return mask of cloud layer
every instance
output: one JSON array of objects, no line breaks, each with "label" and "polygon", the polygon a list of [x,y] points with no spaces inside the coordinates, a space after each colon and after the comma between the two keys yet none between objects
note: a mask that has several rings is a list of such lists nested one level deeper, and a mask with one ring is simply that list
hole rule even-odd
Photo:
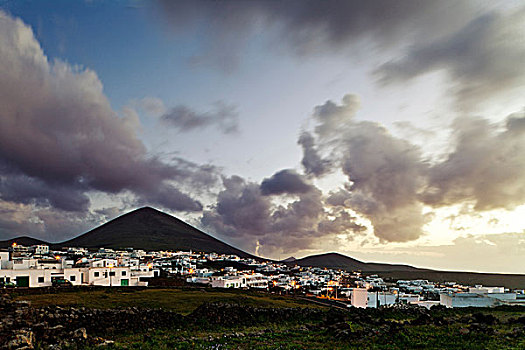
[{"label": "cloud layer", "polygon": [[499,208],[512,209],[525,202],[525,140],[525,114],[521,112],[508,116],[503,125],[494,123],[482,118],[459,118],[452,124],[455,147],[445,160],[436,164],[430,168],[429,177],[429,184],[422,196],[423,203],[434,206],[444,206],[464,201],[470,201],[474,203],[476,210],[487,210]]},{"label": "cloud layer", "polygon": [[314,108],[312,117],[317,123],[314,127],[317,145],[331,155],[331,163],[347,176],[348,182],[343,189],[330,195],[327,200],[328,204],[351,209],[370,219],[376,236],[382,240],[403,242],[419,238],[424,232],[423,228],[429,218],[424,209],[425,205],[434,208],[464,203],[474,204],[476,210],[511,209],[524,203],[525,161],[522,155],[525,151],[525,117],[522,112],[511,115],[502,123],[495,124],[481,117],[460,117],[451,125],[453,149],[433,163],[424,157],[420,148],[406,140],[395,137],[382,125],[372,122],[355,120],[357,99],[347,94],[340,104],[329,101]]},{"label": "cloud layer", "polygon": [[21,21],[0,11],[0,106],[0,196],[6,203],[31,204],[41,208],[53,208],[58,211],[75,212],[82,216],[88,211],[90,204],[89,194],[97,191],[114,194],[129,193],[136,198],[137,203],[149,203],[174,210],[197,211],[202,209],[201,203],[182,191],[184,183],[201,181],[201,185],[206,186],[215,181],[210,173],[212,169],[181,160],[166,162],[150,155],[142,142],[138,137],[136,128],[138,121],[134,113],[124,113],[121,117],[112,109],[103,91],[102,83],[93,71],[59,61],[49,62],[30,28]]},{"label": "cloud layer", "polygon": [[[254,251],[258,245],[262,255],[293,252],[300,249],[307,249],[323,241],[330,241],[337,243],[339,234],[350,238],[363,232],[367,229],[356,222],[356,218],[343,211],[334,211],[329,208],[325,208],[324,197],[321,191],[312,185],[307,191],[297,191],[297,185],[306,181],[295,173],[293,179],[296,184],[286,181],[286,186],[278,186],[279,190],[271,194],[275,196],[269,196],[262,193],[263,186],[236,176],[223,179],[224,190],[219,193],[216,204],[204,212],[200,223],[206,230],[224,237],[228,240],[247,250]],[[295,193],[295,198],[286,203],[274,202],[276,194]],[[282,171],[274,175],[271,179],[279,178]]]},{"label": "cloud layer", "polygon": [[[225,237],[246,249],[253,249],[256,243],[261,251],[275,254],[284,244],[289,252],[318,246],[323,240],[336,242],[341,234],[347,242],[368,231],[353,213],[370,220],[374,234],[381,242],[406,242],[416,240],[425,234],[425,224],[432,220],[432,209],[459,204],[473,205],[475,210],[512,209],[524,203],[525,181],[525,116],[521,113],[511,115],[502,123],[495,123],[480,117],[460,117],[451,126],[451,150],[432,161],[424,155],[418,146],[405,139],[393,136],[382,124],[357,120],[355,115],[359,107],[359,98],[346,94],[340,103],[329,101],[313,108],[311,119],[315,122],[312,132],[305,131],[298,138],[303,150],[303,175],[291,169],[282,170],[258,183],[246,181],[240,177],[224,178],[223,183],[225,188],[218,196],[217,204],[204,212],[201,223],[207,229]],[[324,194],[310,182],[314,178],[321,178],[331,172],[341,172],[348,180],[338,191]],[[319,153],[328,154],[327,159],[321,159]]]},{"label": "cloud layer", "polygon": [[[259,0],[239,2],[223,1],[179,1],[161,0],[159,10],[176,31],[182,31],[202,21],[206,21],[211,51],[217,59],[231,57],[240,46],[246,44],[250,35],[263,29],[268,32],[275,28],[277,32],[275,44],[284,43],[296,53],[303,54],[327,49],[340,50],[367,38],[373,38],[379,46],[389,47],[396,40],[412,35],[415,30],[426,35],[443,32],[444,17],[450,27],[454,27],[463,21],[472,11],[470,3],[466,2],[457,3],[453,8],[440,2],[407,0],[403,1],[374,0],[370,1],[327,0],[304,0],[270,1]],[[436,13],[443,15],[436,19]]]},{"label": "cloud layer", "polygon": [[238,132],[238,114],[235,106],[226,104],[223,102],[218,102],[214,104],[213,109],[207,112],[198,112],[184,105],[179,105],[170,109],[161,116],[161,120],[166,123],[166,125],[177,128],[182,132],[214,126],[218,127],[224,134],[229,134]]},{"label": "cloud layer", "polygon": [[[162,158],[148,151],[139,135],[141,126],[138,113],[130,105],[119,112],[113,110],[103,90],[102,82],[94,71],[58,60],[49,61],[29,26],[0,11],[0,193],[0,238],[26,233],[57,241],[118,214],[113,202],[102,208],[94,208],[92,198],[100,194],[121,200],[126,208],[148,204],[174,211],[192,212],[206,230],[249,250],[260,249],[261,255],[312,249],[330,241],[332,247],[372,232],[380,242],[408,242],[422,237],[433,209],[460,204],[470,204],[475,210],[512,209],[525,203],[525,116],[522,112],[511,115],[502,123],[464,114],[449,126],[451,149],[438,154],[427,155],[409,139],[395,136],[383,124],[356,119],[361,104],[357,96],[348,94],[338,102],[330,100],[313,108],[309,120],[313,127],[301,130],[297,143],[303,152],[300,163],[272,169],[259,181],[221,173],[215,166],[198,164],[179,157]],[[203,57],[193,57],[194,64],[210,59],[227,68],[242,47],[263,30],[271,39],[270,45],[301,55],[349,51],[370,38],[372,46],[397,55],[374,72],[382,84],[402,83],[431,72],[444,71],[449,78],[451,95],[463,111],[498,96],[504,96],[525,86],[525,71],[517,62],[525,61],[523,36],[524,10],[486,13],[474,18],[469,4],[463,3],[451,8],[438,1],[388,1],[293,0],[236,2],[212,1],[160,1],[167,18],[176,30],[190,30],[200,23],[208,23],[200,34],[207,42]],[[218,102],[209,109],[181,104],[168,109],[160,99],[145,98],[138,105],[142,111],[155,116],[166,126],[185,133],[213,127],[228,135],[239,130],[239,117],[236,106]],[[325,178],[342,174],[341,188],[325,194],[320,188]]]},{"label": "cloud layer", "polygon": [[457,105],[463,109],[468,110],[477,105],[510,92],[514,92],[525,84],[525,72],[519,62],[525,61],[525,43],[523,39],[523,33],[525,29],[525,7],[518,11],[505,14],[494,12],[484,14],[472,20],[461,29],[447,36],[435,40],[414,45],[401,57],[384,64],[376,71],[383,83],[404,82],[429,72],[441,70],[445,71],[449,76]]}]

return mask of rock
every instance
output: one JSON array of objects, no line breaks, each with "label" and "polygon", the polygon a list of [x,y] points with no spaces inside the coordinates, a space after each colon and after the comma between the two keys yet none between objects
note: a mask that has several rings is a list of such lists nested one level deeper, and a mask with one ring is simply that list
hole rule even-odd
[{"label": "rock", "polygon": [[87,338],[88,338],[86,329],[82,327],[72,332],[72,337],[75,339],[83,340],[87,340]]},{"label": "rock", "polygon": [[48,327],[48,331],[54,332],[58,332],[63,330],[65,327],[63,325],[59,324],[57,325],[52,327]]},{"label": "rock", "polygon": [[7,345],[8,350],[9,349],[33,349],[35,340],[34,333],[31,331],[24,330],[20,330],[15,334],[15,338],[9,341]]},{"label": "rock", "polygon": [[111,340],[105,340],[101,343],[96,345],[99,347],[103,347],[113,345],[115,342]]}]

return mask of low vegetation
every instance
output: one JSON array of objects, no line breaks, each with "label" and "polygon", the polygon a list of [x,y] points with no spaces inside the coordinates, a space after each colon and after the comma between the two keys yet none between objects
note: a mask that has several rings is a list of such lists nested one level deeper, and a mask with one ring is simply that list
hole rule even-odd
[{"label": "low vegetation", "polygon": [[[62,349],[99,349],[101,345],[115,349],[360,349],[525,349],[525,307],[514,307],[447,309],[439,307],[428,310],[419,307],[401,306],[385,309],[347,309],[323,307],[301,299],[255,292],[232,290],[164,289],[106,289],[89,290],[67,289],[54,289],[26,292],[14,290],[2,302],[4,322],[18,329],[17,340],[32,339],[32,346],[43,349],[59,341]],[[11,328],[4,336],[4,344],[14,341]]]},{"label": "low vegetation", "polygon": [[176,312],[185,315],[190,313],[199,306],[206,302],[218,302],[235,303],[248,306],[259,307],[319,307],[304,300],[256,292],[233,290],[203,289],[140,289],[123,288],[119,289],[97,288],[98,289],[78,291],[74,289],[55,289],[50,293],[22,295],[15,295],[15,299],[29,301],[33,307],[43,307],[53,305],[65,307],[83,307],[95,309],[108,309],[133,307],[144,308],[160,308]]}]

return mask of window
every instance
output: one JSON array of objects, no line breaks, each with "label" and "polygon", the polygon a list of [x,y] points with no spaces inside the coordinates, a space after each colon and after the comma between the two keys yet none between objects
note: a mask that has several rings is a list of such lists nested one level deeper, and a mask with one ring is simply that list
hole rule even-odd
[{"label": "window", "polygon": [[72,282],[76,281],[76,276],[75,275],[71,275],[69,280]]},{"label": "window", "polygon": [[115,271],[110,271],[109,276],[115,276]]},{"label": "window", "polygon": [[38,283],[44,283],[44,277],[38,277]]},{"label": "window", "polygon": [[122,276],[126,276],[127,275],[127,271],[123,270],[122,272]]},{"label": "window", "polygon": [[94,277],[99,277],[99,275],[100,275],[98,271],[97,271],[95,272],[94,273]]}]

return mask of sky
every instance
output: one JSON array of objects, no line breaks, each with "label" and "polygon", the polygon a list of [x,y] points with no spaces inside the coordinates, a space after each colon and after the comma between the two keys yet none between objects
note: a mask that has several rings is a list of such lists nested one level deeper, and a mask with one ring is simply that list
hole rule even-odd
[{"label": "sky", "polygon": [[189,1],[0,1],[0,240],[25,235],[56,243],[71,238],[135,208],[150,206],[174,215],[224,241],[249,252],[276,259],[337,251],[364,261],[403,263],[437,269],[488,272],[525,273],[525,100],[525,7],[521,1],[391,1],[387,0]]}]

